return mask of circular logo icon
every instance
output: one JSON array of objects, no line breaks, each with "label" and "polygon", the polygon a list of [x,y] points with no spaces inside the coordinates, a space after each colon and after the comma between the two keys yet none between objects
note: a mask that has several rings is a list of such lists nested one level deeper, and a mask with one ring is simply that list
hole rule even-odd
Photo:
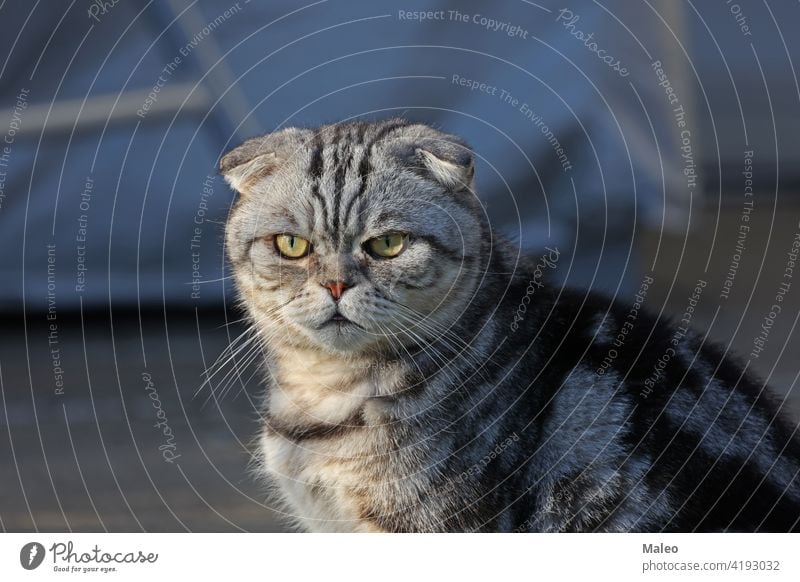
[{"label": "circular logo icon", "polygon": [[23,568],[27,570],[32,570],[41,565],[45,557],[45,549],[43,545],[37,542],[29,542],[23,546],[20,552],[20,562]]}]

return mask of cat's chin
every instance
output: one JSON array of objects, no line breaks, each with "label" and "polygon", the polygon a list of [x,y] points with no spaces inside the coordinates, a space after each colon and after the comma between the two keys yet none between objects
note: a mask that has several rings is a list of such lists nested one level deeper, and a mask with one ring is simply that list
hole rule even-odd
[{"label": "cat's chin", "polygon": [[356,323],[348,320],[331,320],[320,326],[312,329],[308,328],[305,332],[306,337],[317,348],[332,354],[352,354],[365,352],[375,345],[375,336]]}]

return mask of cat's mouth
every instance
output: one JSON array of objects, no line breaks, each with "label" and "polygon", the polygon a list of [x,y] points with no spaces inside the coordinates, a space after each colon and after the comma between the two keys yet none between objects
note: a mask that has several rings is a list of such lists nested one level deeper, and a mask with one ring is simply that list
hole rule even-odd
[{"label": "cat's mouth", "polygon": [[356,327],[363,330],[364,328],[360,325],[352,321],[342,314],[337,310],[330,318],[319,327],[322,328],[332,326],[336,326],[340,328],[352,326]]}]

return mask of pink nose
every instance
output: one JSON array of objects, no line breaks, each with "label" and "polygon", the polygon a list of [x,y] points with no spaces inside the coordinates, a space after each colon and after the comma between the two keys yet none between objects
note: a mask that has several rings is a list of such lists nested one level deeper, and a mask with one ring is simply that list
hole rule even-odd
[{"label": "pink nose", "polygon": [[347,284],[341,281],[330,281],[322,285],[328,289],[331,295],[334,299],[338,301],[346,288],[348,287]]}]

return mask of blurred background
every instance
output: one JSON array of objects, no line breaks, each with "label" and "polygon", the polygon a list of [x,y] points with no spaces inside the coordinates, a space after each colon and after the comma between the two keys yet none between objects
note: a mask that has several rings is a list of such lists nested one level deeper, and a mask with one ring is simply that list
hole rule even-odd
[{"label": "blurred background", "polygon": [[222,231],[234,195],[215,173],[220,155],[243,140],[284,126],[402,115],[463,136],[477,153],[477,184],[493,226],[528,254],[556,246],[564,253],[554,276],[561,284],[608,293],[627,303],[647,276],[654,280],[644,305],[662,317],[681,318],[699,281],[703,284],[691,325],[736,353],[785,400],[785,411],[797,417],[799,283],[792,283],[800,231],[800,92],[796,70],[800,6],[795,2],[598,1],[542,2],[369,1],[263,2],[217,0],[77,0],[57,3],[10,1],[0,3],[0,525],[3,530],[86,531],[281,531],[280,513],[248,470],[258,419],[259,378],[254,367],[233,360],[210,384],[231,384],[227,397],[215,398],[203,374],[243,330],[223,254]]}]

